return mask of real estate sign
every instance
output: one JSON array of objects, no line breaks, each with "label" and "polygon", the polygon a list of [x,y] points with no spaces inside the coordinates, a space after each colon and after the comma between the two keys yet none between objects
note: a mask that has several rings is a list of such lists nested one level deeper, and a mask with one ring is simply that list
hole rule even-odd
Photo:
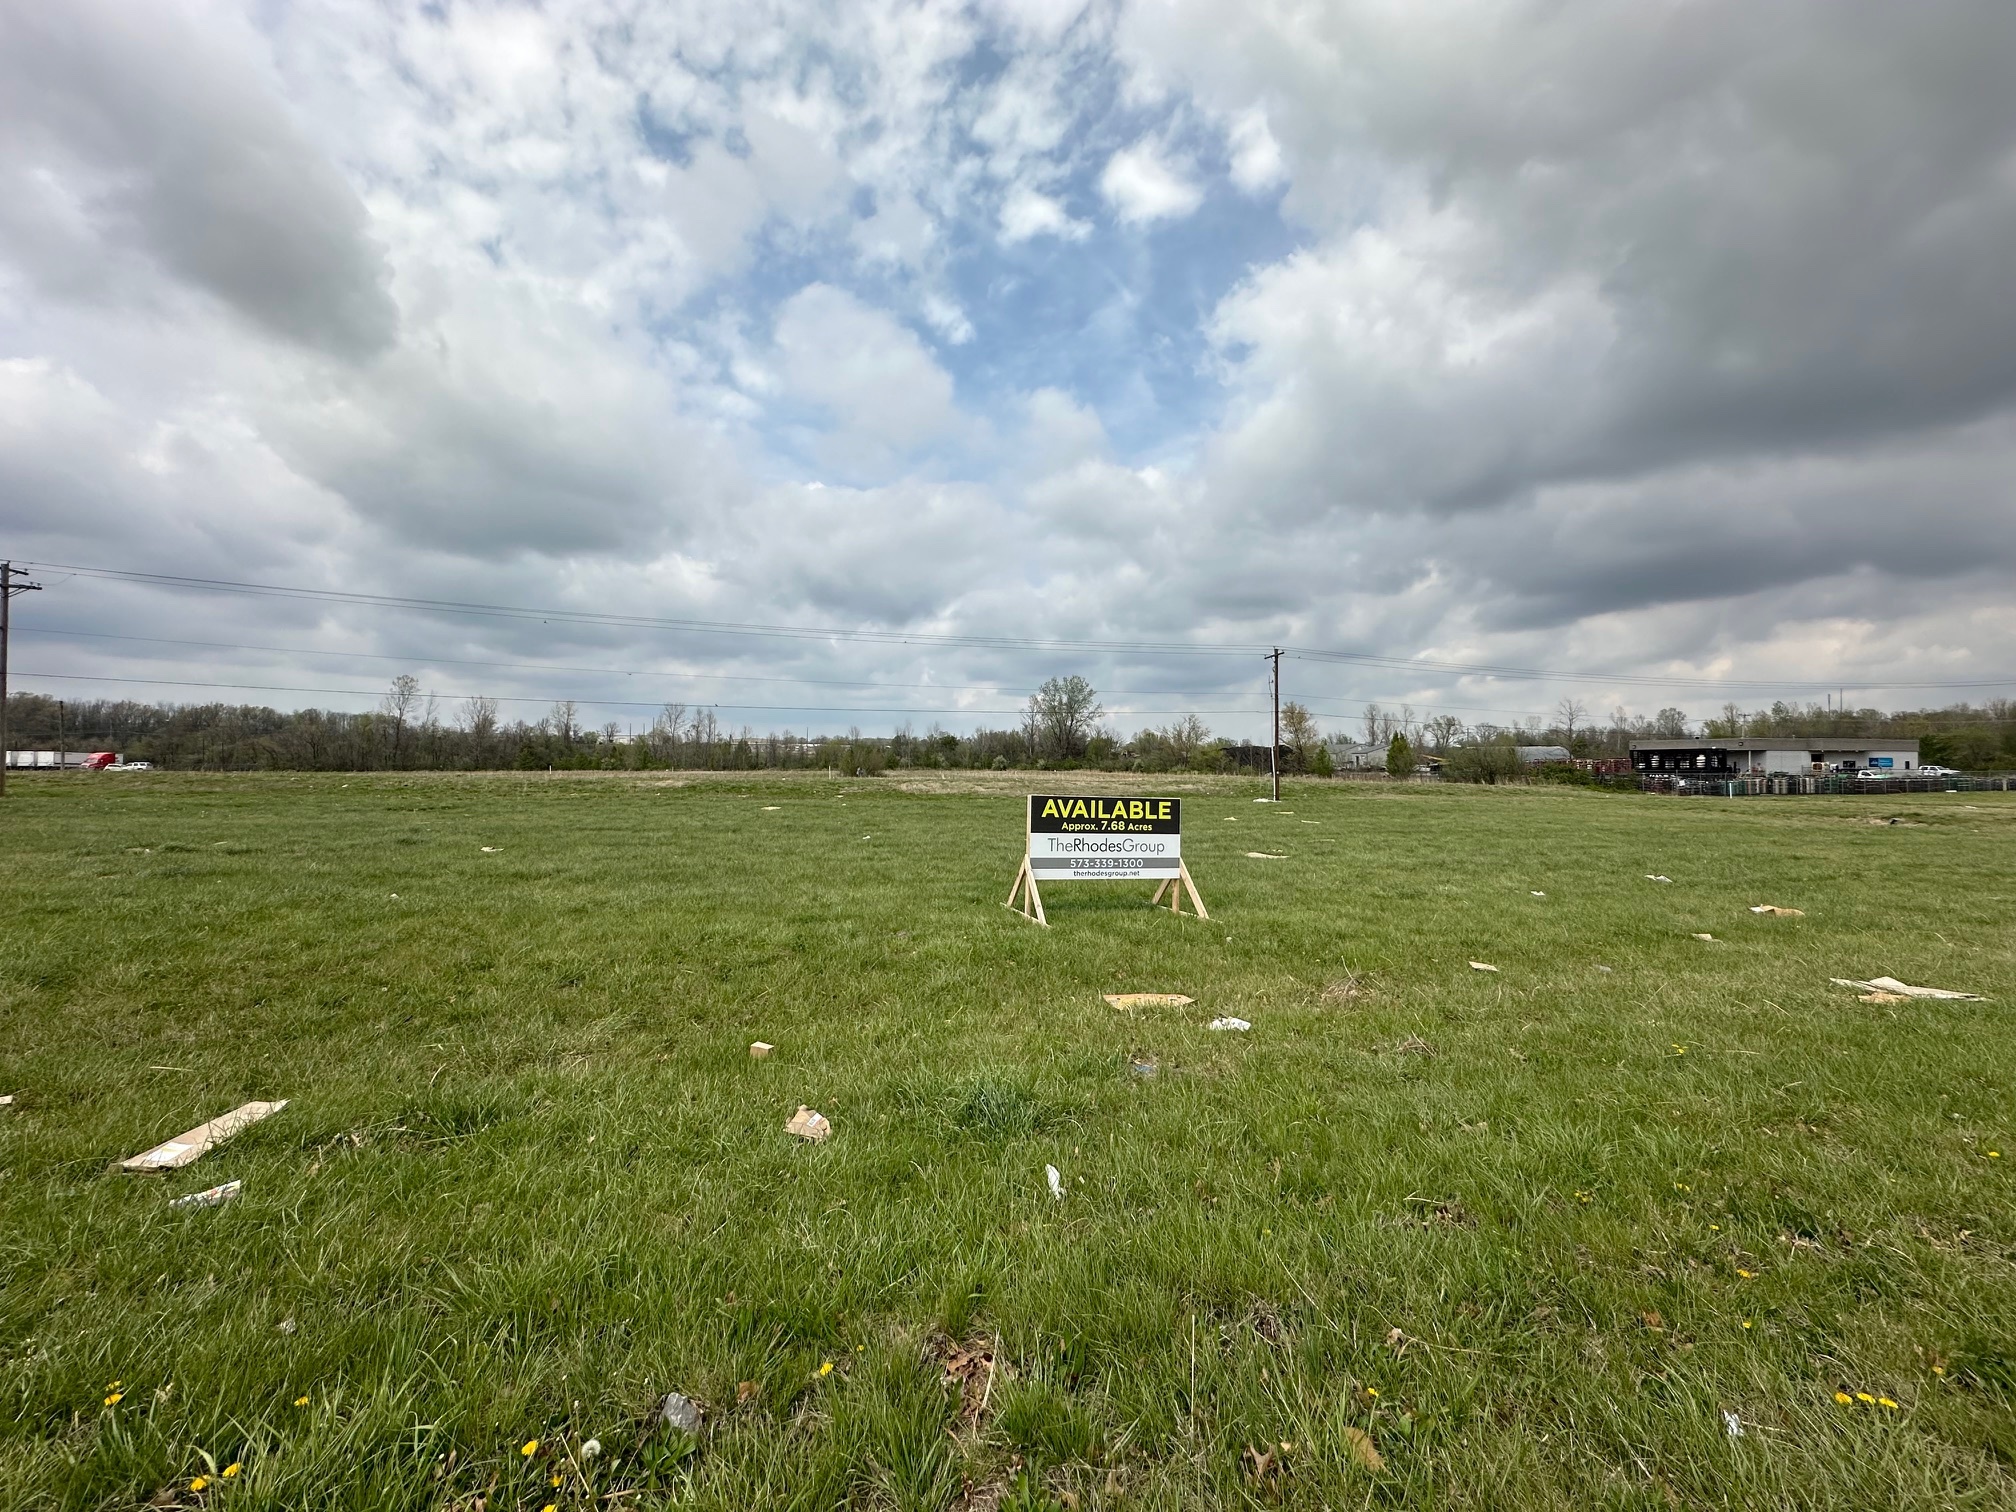
[{"label": "real estate sign", "polygon": [[1032,795],[1028,800],[1028,864],[1038,882],[1073,880],[1170,880],[1181,875],[1181,799],[1167,798]]},{"label": "real estate sign", "polygon": [[1048,925],[1039,891],[1042,882],[1090,880],[1155,880],[1159,883],[1150,904],[1160,904],[1166,893],[1171,912],[1180,913],[1186,893],[1198,919],[1209,917],[1181,854],[1181,800],[1173,798],[1035,795],[1028,799],[1025,851],[1006,905],[1040,924]]}]

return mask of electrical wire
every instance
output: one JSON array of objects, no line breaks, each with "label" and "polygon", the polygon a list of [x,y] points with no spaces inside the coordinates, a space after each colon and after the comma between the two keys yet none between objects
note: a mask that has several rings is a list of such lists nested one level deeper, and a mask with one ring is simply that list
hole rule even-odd
[{"label": "electrical wire", "polygon": [[[1258,644],[1065,639],[799,626],[539,608],[245,582],[34,561],[23,565],[85,577],[168,588],[410,611],[709,634],[885,644],[937,645],[1009,650],[1059,650],[1157,656],[1258,656],[1271,649]],[[2016,677],[1933,681],[1831,678],[1823,680],[1706,678],[1695,676],[1597,672],[1450,661],[1308,647],[1282,647],[1285,653],[1299,660],[1346,663],[1430,675],[1629,686],[1716,689],[1830,689],[1848,685],[1892,689],[1988,688],[2016,685]]]}]

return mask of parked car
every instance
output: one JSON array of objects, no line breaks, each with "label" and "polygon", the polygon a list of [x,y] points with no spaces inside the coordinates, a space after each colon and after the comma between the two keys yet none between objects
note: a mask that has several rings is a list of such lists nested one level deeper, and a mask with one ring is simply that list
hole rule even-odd
[{"label": "parked car", "polygon": [[1929,777],[1946,777],[1963,775],[1959,770],[1941,765],[1933,764],[1921,765],[1917,770],[1918,775]]},{"label": "parked car", "polygon": [[1905,774],[1887,769],[1867,768],[1856,772],[1857,781],[1886,781]]}]

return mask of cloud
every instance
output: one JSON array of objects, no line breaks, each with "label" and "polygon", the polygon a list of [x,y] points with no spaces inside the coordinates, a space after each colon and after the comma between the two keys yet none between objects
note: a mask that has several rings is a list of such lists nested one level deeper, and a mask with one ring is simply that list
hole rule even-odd
[{"label": "cloud", "polygon": [[828,455],[867,468],[885,465],[942,437],[958,423],[951,381],[912,331],[887,314],[828,284],[813,283],[800,290],[780,307],[775,337],[777,367],[788,394],[820,408],[834,422],[825,447]]},{"label": "cloud", "polygon": [[1089,223],[1074,220],[1057,200],[1026,187],[1017,186],[1004,201],[1000,215],[1001,235],[1009,243],[1026,241],[1041,235],[1052,235],[1068,240],[1082,240],[1091,230]]},{"label": "cloud", "polygon": [[59,6],[13,6],[0,13],[0,249],[35,286],[56,298],[145,300],[148,268],[216,298],[268,333],[354,359],[385,347],[398,327],[380,250],[368,237],[365,210],[356,193],[230,52],[163,8],[79,0]]},{"label": "cloud", "polygon": [[[1376,0],[1004,5],[882,0],[817,14],[773,0],[394,8],[347,0],[270,7],[239,0],[84,1],[0,11],[0,510],[9,538],[55,560],[104,560],[109,540],[186,571],[752,620],[862,620],[1024,636],[1032,601],[1053,635],[1335,645],[1510,663],[1849,681],[2006,671],[2009,476],[2016,475],[2016,133],[2002,60],[2016,53],[2016,10],[1985,0],[1921,9],[1694,0],[1627,14],[1594,0],[1540,6],[1469,0],[1438,16]],[[678,671],[1034,683],[1061,669],[1122,689],[1172,673],[1157,659],[798,643],[694,643]],[[537,661],[551,644],[650,663],[665,645],[628,631],[377,621],[316,609],[291,621],[318,645]],[[1553,689],[1308,664],[1297,671],[1311,697],[1548,707]],[[223,641],[258,639],[237,609],[109,596],[104,624],[208,616]],[[1251,674],[1201,660],[1177,684],[1251,691]],[[507,686],[553,694],[557,675],[507,673]],[[1157,236],[1101,234],[1088,207]],[[1603,694],[1656,705],[1679,695],[1622,685]]]},{"label": "cloud", "polygon": [[1248,193],[1259,193],[1283,181],[1287,175],[1281,148],[1269,128],[1264,108],[1254,107],[1237,114],[1226,131],[1230,157],[1230,176],[1235,186]]},{"label": "cloud", "polygon": [[1121,220],[1131,223],[1149,223],[1188,216],[1202,203],[1203,191],[1169,162],[1156,144],[1145,139],[1112,155],[1100,177],[1100,190]]}]

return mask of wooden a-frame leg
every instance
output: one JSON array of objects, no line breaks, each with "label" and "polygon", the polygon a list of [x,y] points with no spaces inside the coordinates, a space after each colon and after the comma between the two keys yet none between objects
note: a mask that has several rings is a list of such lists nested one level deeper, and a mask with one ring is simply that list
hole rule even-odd
[{"label": "wooden a-frame leg", "polygon": [[1209,916],[1196,889],[1185,864],[1179,863],[1179,871],[1180,881],[1187,890],[1197,917],[1201,920],[1208,920]]},{"label": "wooden a-frame leg", "polygon": [[1169,889],[1175,879],[1166,877],[1158,886],[1151,900],[1151,907],[1160,907],[1165,891]]},{"label": "wooden a-frame leg", "polygon": [[[1047,924],[1032,867],[1025,856],[1005,905],[1047,928]],[[1021,900],[1021,906],[1017,908],[1018,896]]]}]

